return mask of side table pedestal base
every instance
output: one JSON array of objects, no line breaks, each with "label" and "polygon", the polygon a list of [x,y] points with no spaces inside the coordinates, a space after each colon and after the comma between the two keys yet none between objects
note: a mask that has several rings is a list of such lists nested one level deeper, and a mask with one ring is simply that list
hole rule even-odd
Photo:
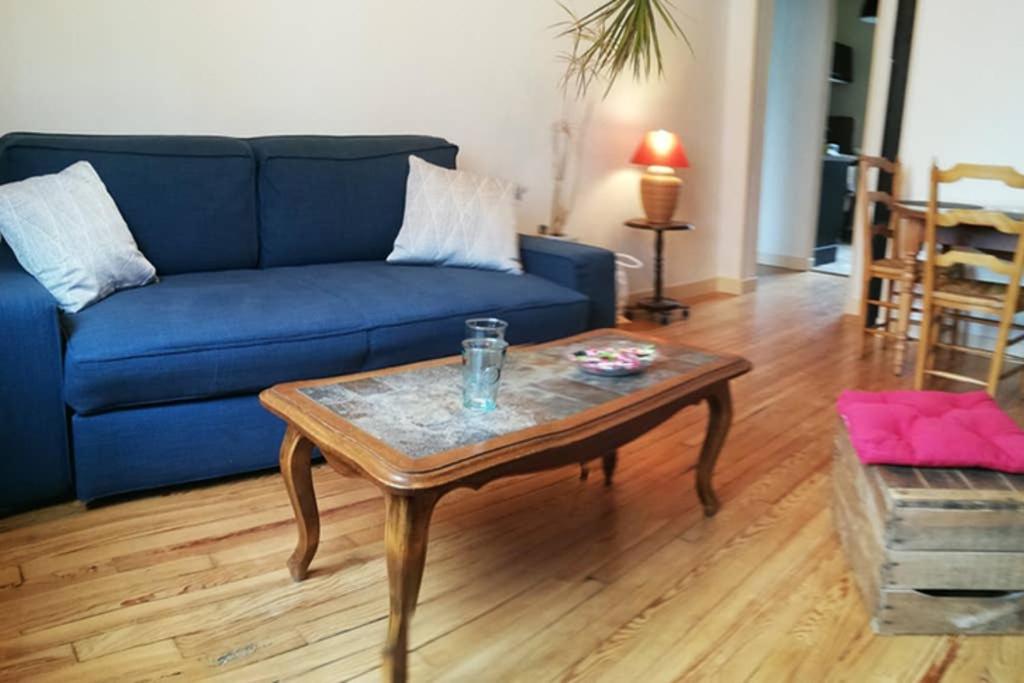
[{"label": "side table pedestal base", "polygon": [[626,309],[626,318],[633,319],[637,311],[642,311],[648,313],[661,324],[668,324],[674,311],[681,311],[682,320],[689,319],[689,306],[676,300],[664,297],[660,298],[649,297],[640,300]]}]

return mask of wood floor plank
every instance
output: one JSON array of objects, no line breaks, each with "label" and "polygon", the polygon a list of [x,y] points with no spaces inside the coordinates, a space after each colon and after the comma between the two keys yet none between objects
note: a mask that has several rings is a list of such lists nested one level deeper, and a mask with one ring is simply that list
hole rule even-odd
[{"label": "wood floor plank", "polygon": [[569,681],[596,680],[642,680],[648,673],[648,667],[665,655],[675,644],[676,636],[693,628],[705,613],[713,609],[720,595],[717,591],[708,591],[705,587],[708,582],[719,584],[724,591],[732,591],[753,572],[761,568],[760,560],[784,547],[802,525],[806,524],[820,507],[821,496],[826,487],[826,478],[823,474],[809,479],[743,531],[688,571],[683,572],[668,590],[658,595],[602,642],[585,658],[572,666],[563,679]]},{"label": "wood floor plank", "polygon": [[[525,671],[516,660],[508,659],[492,662],[488,671],[500,680],[530,680],[534,675],[543,680],[561,679],[563,673],[669,588],[687,569],[697,565],[704,554],[713,553],[742,531],[752,519],[767,512],[776,498],[763,486],[765,479],[749,481],[741,494],[726,498],[729,502],[715,518],[708,520],[698,513],[677,518],[681,523],[668,528],[668,541],[660,537],[656,543],[638,544],[627,551],[628,557],[611,560],[616,572],[603,576],[596,570],[589,575],[602,577],[614,590],[603,591],[570,612],[549,628],[539,630],[517,648],[517,653],[533,663]],[[781,499],[809,474],[804,468],[780,468],[779,474],[767,480]],[[453,660],[474,641],[471,623],[464,630],[462,639],[453,637],[430,646],[434,649],[444,646]],[[575,647],[566,649],[565,642],[571,642]]]},{"label": "wood floor plank", "polygon": [[962,637],[957,639],[957,648],[956,655],[948,664],[943,672],[942,681],[997,681],[1024,680],[1024,646],[1020,639],[979,637],[981,638]]},{"label": "wood floor plank", "polygon": [[[841,278],[809,273],[766,275],[752,295],[703,299],[687,323],[648,328],[673,341],[746,355],[756,370],[735,382],[733,427],[714,478],[723,506],[716,518],[704,519],[694,494],[693,468],[708,417],[705,407],[690,408],[621,450],[614,487],[605,488],[595,467],[585,483],[573,468],[502,480],[479,491],[459,490],[444,498],[435,513],[420,603],[412,627],[411,680],[477,681],[668,680],[1023,681],[1024,649],[1017,637],[874,637],[828,519],[824,485],[839,390],[907,387],[910,379],[891,376],[888,354],[878,351],[860,359],[855,321],[840,316],[845,296]],[[86,510],[77,502],[0,520],[0,680],[74,680],[377,681],[387,612],[382,500],[372,486],[319,465],[313,473],[323,518],[321,547],[305,583],[293,584],[283,565],[297,533],[285,489],[276,473],[131,499]],[[1024,402],[1008,381],[999,396],[1012,416],[1024,421]]]},{"label": "wood floor plank", "polygon": [[[749,611],[741,618],[732,620],[726,631],[705,649],[702,656],[679,674],[678,679],[685,681],[703,681],[707,680],[740,681],[749,679],[781,638],[785,637],[805,613],[813,609],[835,585],[850,581],[845,559],[834,541],[825,539],[826,548],[821,556],[814,558],[795,573],[790,581],[780,584],[777,589],[758,598],[749,605]],[[868,620],[865,612],[859,625],[861,633],[867,629]]]},{"label": "wood floor plank", "polygon": [[201,631],[202,639],[194,638],[183,644],[184,637],[175,637],[174,641],[183,658],[196,660],[203,671],[224,672],[250,665],[278,655],[305,647],[308,643],[297,631],[282,627],[273,620],[263,619],[258,627],[242,633],[232,634],[236,637],[223,637],[219,632]]},{"label": "wood floor plank", "polygon": [[[813,604],[807,607],[796,623],[792,625],[770,649],[768,656],[763,658],[752,676],[754,680],[774,681],[779,680],[800,680],[831,668],[845,652],[851,639],[857,639],[867,633],[869,628],[867,617],[855,584],[849,574],[845,574],[824,592],[817,593]],[[826,623],[829,628],[821,628]]]},{"label": "wood floor plank", "polygon": [[16,587],[22,584],[23,580],[20,568],[16,565],[0,567],[0,591],[7,589]]},{"label": "wood floor plank", "polygon": [[[250,664],[231,671],[211,673],[208,677],[212,682],[260,683],[301,678],[338,681],[353,677],[373,666],[380,659],[381,645],[387,632],[385,620],[379,620],[268,659]],[[321,678],[320,674],[328,674]]]},{"label": "wood floor plank", "polygon": [[[129,615],[120,614],[124,627],[111,629],[109,624],[98,630],[95,624],[80,624],[80,632],[103,631],[97,635],[78,640],[76,646],[83,657],[88,658],[104,655],[116,650],[136,646],[190,629],[195,619],[216,628],[219,634],[239,629],[247,632],[253,625],[246,621],[260,621],[260,610],[253,608],[262,602],[250,598],[247,590],[231,590],[227,599],[207,591],[205,604],[186,610],[178,599],[174,605],[149,605],[152,609]],[[378,547],[371,547],[374,553],[357,559],[353,566],[358,568],[361,575],[330,573],[320,575],[328,584],[346,587],[345,593],[350,593],[348,606],[370,603],[377,610],[383,612],[386,607],[382,550]],[[346,620],[332,616],[335,610],[346,612],[346,617],[363,618],[360,611],[346,611],[341,604],[325,605],[323,596],[344,594],[337,590],[319,584],[314,580],[293,586],[289,591],[290,598],[299,602],[292,603],[292,609],[283,610],[284,603],[278,604],[274,609],[287,612],[283,622],[279,616],[278,623],[285,627],[293,619],[311,619],[325,607],[331,608],[324,620],[325,626],[332,633],[345,627]],[[512,516],[518,524],[528,523],[534,527],[543,527],[543,519]],[[492,534],[501,529],[492,524],[475,526],[477,533]],[[472,545],[474,536],[461,533],[456,539],[459,545]],[[197,606],[204,594],[190,593],[181,597]],[[449,552],[457,564],[466,568],[465,553]],[[446,537],[445,526],[442,520],[439,536],[442,542]],[[423,594],[429,597],[432,585],[428,582]],[[432,564],[438,564],[436,554],[431,553]],[[274,558],[274,566],[280,567],[280,558]],[[516,553],[515,546],[509,546],[508,553]],[[436,543],[443,552],[448,546]],[[442,564],[439,568],[441,577],[445,575]],[[311,635],[311,639],[319,639],[322,635]],[[374,537],[381,538],[379,527]],[[521,535],[523,530],[517,528],[516,533]],[[270,596],[264,600],[280,599]]]},{"label": "wood floor plank", "polygon": [[165,640],[121,652],[87,662],[77,662],[67,667],[52,669],[31,679],[40,683],[65,683],[69,681],[144,680],[160,677],[176,676],[181,680],[189,680],[199,675],[196,667],[181,658],[172,641]]},{"label": "wood floor plank", "polygon": [[16,657],[3,657],[0,661],[0,681],[18,681],[31,680],[53,671],[62,669],[66,670],[77,663],[73,649],[70,645],[66,644]]},{"label": "wood floor plank", "polygon": [[651,619],[644,627],[651,630],[663,630],[666,642],[671,641],[656,658],[649,659],[641,676],[646,681],[675,681],[679,674],[715,652],[718,641],[757,610],[761,598],[784,602],[792,590],[792,585],[809,565],[817,567],[822,555],[832,545],[827,536],[831,521],[827,514],[818,514],[790,537],[778,551],[770,555],[723,597],[721,591],[703,588],[710,582],[719,583],[716,575],[705,576],[688,589],[711,596],[706,603],[715,602],[701,613],[699,604],[687,605],[693,617],[686,619],[681,610],[664,610],[659,618]]},{"label": "wood floor plank", "polygon": [[70,587],[64,586],[49,588],[46,584],[27,586],[24,594],[7,602],[2,609],[10,617],[0,628],[0,634],[12,636],[18,633],[30,633],[66,622],[114,611],[132,605],[157,600],[167,595],[178,595],[195,587],[195,576],[205,570],[213,569],[213,564],[208,556],[198,555],[180,559],[140,570],[118,574],[106,574]]}]

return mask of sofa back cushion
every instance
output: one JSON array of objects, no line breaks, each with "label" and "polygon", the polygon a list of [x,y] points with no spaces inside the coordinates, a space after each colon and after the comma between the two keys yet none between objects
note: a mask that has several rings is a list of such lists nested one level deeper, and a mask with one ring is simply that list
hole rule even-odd
[{"label": "sofa back cushion", "polygon": [[258,235],[255,195],[255,160],[247,142],[230,138],[195,136],[107,136],[12,133],[0,138],[0,184],[58,172],[80,160],[90,161],[109,191],[143,254],[155,267],[158,274],[164,274],[257,267]]},{"label": "sofa back cushion", "polygon": [[364,260],[384,260],[391,251],[403,219],[409,155],[414,154],[436,165],[454,169],[458,148],[444,139],[424,136],[279,136],[250,139],[258,161],[258,189],[260,220],[260,267],[270,267]]}]

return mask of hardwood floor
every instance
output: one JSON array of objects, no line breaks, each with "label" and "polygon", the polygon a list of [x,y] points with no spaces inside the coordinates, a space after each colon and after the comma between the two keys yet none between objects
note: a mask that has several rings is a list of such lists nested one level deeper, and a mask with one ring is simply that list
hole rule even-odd
[{"label": "hardwood floor", "polygon": [[[715,484],[723,504],[717,517],[704,519],[694,491],[693,469],[707,416],[704,408],[693,408],[620,451],[615,485],[607,489],[598,475],[581,482],[575,467],[501,481],[478,492],[458,491],[447,496],[436,509],[420,603],[412,628],[411,680],[546,681],[795,680],[1024,681],[1024,639],[1008,637],[874,637],[834,535],[827,505],[830,443],[836,419],[832,403],[842,387],[891,388],[910,384],[892,376],[884,353],[858,359],[856,322],[840,317],[845,280],[824,274],[767,274],[753,295],[700,301],[689,322],[660,329],[673,340],[747,355],[756,370],[735,382],[735,422],[719,462]],[[181,679],[342,681],[377,681],[388,607],[383,547],[383,503],[375,488],[318,467],[314,477],[322,514],[322,542],[306,582],[292,583],[285,565],[296,536],[292,512],[279,475],[271,474],[84,510],[74,503],[0,521],[0,679],[69,681]],[[1015,381],[1007,383],[1004,400],[1018,420],[1024,416]]]}]

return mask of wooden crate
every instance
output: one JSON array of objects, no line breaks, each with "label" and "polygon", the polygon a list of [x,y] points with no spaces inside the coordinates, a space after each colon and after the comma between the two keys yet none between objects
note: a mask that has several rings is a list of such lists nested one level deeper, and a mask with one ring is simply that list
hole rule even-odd
[{"label": "wooden crate", "polygon": [[935,469],[861,465],[854,451],[841,421],[834,444],[832,509],[837,531],[872,619],[874,632],[887,634],[1024,633],[1024,477],[981,470]]}]

